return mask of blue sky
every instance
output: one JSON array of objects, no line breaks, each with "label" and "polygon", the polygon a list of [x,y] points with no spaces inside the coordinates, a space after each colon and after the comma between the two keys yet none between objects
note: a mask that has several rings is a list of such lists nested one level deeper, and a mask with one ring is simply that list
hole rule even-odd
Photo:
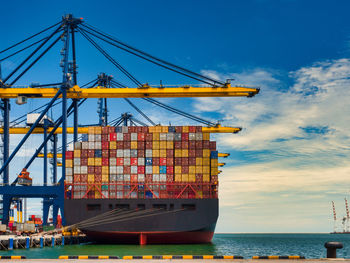
[{"label": "blue sky", "polygon": [[[243,132],[235,135],[215,135],[221,150],[232,153],[221,175],[220,194],[220,217],[217,228],[217,232],[327,232],[332,230],[331,201],[335,201],[339,217],[345,215],[344,198],[348,196],[348,188],[350,136],[348,127],[350,112],[349,101],[350,49],[350,26],[347,13],[350,6],[349,1],[269,1],[265,0],[245,1],[186,1],[25,1],[6,1],[3,5],[0,50],[60,20],[63,14],[70,13],[83,18],[87,23],[115,36],[123,41],[161,58],[213,77],[223,80],[230,78],[236,79],[235,84],[261,86],[261,93],[253,98],[235,98],[161,99],[166,102],[212,120],[223,120],[223,125],[244,127]],[[164,84],[199,84],[194,81],[160,69],[103,44],[112,55],[142,82],[158,84],[161,79]],[[99,72],[105,72],[128,84],[125,78],[81,37],[77,37],[79,74],[79,85],[94,79]],[[59,64],[59,45],[34,68],[24,76],[18,84],[54,82],[61,80]],[[135,100],[154,120],[167,124],[186,124],[191,122]],[[81,123],[97,122],[96,100],[92,100],[82,107]],[[141,118],[121,100],[112,100],[110,104],[110,118],[118,116],[120,112],[129,111]],[[41,139],[38,135],[27,143],[17,160],[24,164]],[[31,100],[27,105],[19,107],[14,104],[11,116],[16,117],[40,105],[44,102]],[[14,57],[2,64],[4,77],[23,59],[25,55]],[[41,171],[41,161],[37,160],[32,168],[32,172],[39,175]],[[39,205],[33,202],[31,208],[35,212]],[[35,174],[35,181],[39,183],[42,179]],[[14,147],[19,138],[15,137],[12,142]],[[12,167],[12,177],[18,172]],[[53,114],[59,114],[58,108]]]}]

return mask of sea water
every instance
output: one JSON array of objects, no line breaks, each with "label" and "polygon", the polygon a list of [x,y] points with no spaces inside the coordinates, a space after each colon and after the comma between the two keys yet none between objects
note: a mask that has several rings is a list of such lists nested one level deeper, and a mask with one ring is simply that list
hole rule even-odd
[{"label": "sea water", "polygon": [[338,257],[350,258],[350,234],[215,234],[212,243],[208,244],[174,245],[147,245],[143,246],[137,245],[101,245],[89,243],[85,244],[38,248],[22,249],[18,249],[11,251],[0,251],[0,255],[22,255],[28,258],[57,258],[61,255],[113,255],[121,257],[127,255],[237,255],[246,258],[250,258],[253,256],[276,255],[300,255],[309,258],[322,258],[326,257],[326,250],[323,244],[328,241],[338,241],[343,243],[345,248],[338,250]]}]

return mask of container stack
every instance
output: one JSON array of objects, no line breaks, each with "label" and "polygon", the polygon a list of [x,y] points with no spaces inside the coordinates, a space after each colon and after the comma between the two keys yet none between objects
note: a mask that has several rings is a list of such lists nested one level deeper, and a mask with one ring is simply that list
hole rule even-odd
[{"label": "container stack", "polygon": [[83,134],[82,141],[74,143],[74,151],[66,151],[66,184],[72,185],[72,191],[71,198],[79,199],[84,198],[97,199],[106,198],[214,198],[213,193],[217,198],[216,192],[218,181],[218,153],[216,149],[216,142],[210,140],[210,133],[202,133],[202,126],[158,126],[146,127],[132,126],[124,127],[88,127],[88,134]]}]

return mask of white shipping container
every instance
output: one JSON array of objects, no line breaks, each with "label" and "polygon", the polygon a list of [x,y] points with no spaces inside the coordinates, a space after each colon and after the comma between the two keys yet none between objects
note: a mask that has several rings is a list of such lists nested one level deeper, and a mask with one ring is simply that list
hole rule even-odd
[{"label": "white shipping container", "polygon": [[73,183],[73,176],[70,175],[66,175],[65,181],[67,182],[65,183]]},{"label": "white shipping container", "polygon": [[109,184],[109,188],[111,191],[115,191],[116,189],[116,185],[112,184],[110,186]]},{"label": "white shipping container", "polygon": [[140,166],[144,166],[145,164],[145,158],[141,157],[139,157],[138,160],[138,165]]},{"label": "white shipping container", "polygon": [[110,174],[109,177],[109,179],[111,183],[115,183],[117,180],[117,175],[113,174]]},{"label": "white shipping container", "polygon": [[166,182],[166,181],[167,177],[166,179],[166,174],[160,174],[159,179],[160,182]]},{"label": "white shipping container", "polygon": [[153,157],[153,154],[152,149],[146,149],[145,152],[145,157]]},{"label": "white shipping container", "polygon": [[145,174],[152,174],[153,172],[153,167],[148,165],[149,166],[145,166]]},{"label": "white shipping container", "polygon": [[131,192],[130,197],[130,198],[135,199],[137,198],[137,192]]},{"label": "white shipping container", "polygon": [[74,166],[73,170],[74,172],[74,174],[81,174],[81,167],[79,166]]},{"label": "white shipping container", "polygon": [[155,182],[159,182],[159,174],[153,174],[153,181]]},{"label": "white shipping container", "polygon": [[[32,114],[27,114],[27,124],[30,125],[34,124],[39,117],[40,117],[41,113],[30,113]],[[39,124],[44,125],[44,119],[46,119],[53,123],[53,120],[46,115],[45,114],[39,122]]]},{"label": "white shipping container", "polygon": [[122,199],[123,197],[123,191],[117,191],[116,196],[117,199]]},{"label": "white shipping container", "polygon": [[95,145],[95,149],[102,149],[101,141],[97,142],[96,140]]},{"label": "white shipping container", "polygon": [[23,229],[24,227],[24,232],[35,232],[35,224],[29,223],[24,223]]},{"label": "white shipping container", "polygon": [[88,167],[86,166],[81,166],[80,169],[81,167],[80,171],[81,169],[80,173],[83,174],[87,174],[88,172]]},{"label": "white shipping container", "polygon": [[117,157],[124,157],[124,151],[121,149],[117,149]]},{"label": "white shipping container", "polygon": [[167,139],[167,133],[160,133],[160,141],[166,141]]},{"label": "white shipping container", "polygon": [[6,224],[0,224],[0,232],[6,232],[7,227]]},{"label": "white shipping container", "polygon": [[124,181],[130,181],[130,174],[124,174]]},{"label": "white shipping container", "polygon": [[118,191],[122,191],[123,189],[123,185],[116,185],[116,190]]},{"label": "white shipping container", "polygon": [[180,133],[175,133],[174,136],[174,141],[181,141],[182,139],[182,134]]},{"label": "white shipping container", "polygon": [[95,149],[95,142],[93,142],[89,141],[88,145],[88,149]]},{"label": "white shipping container", "polygon": [[131,174],[137,174],[138,168],[137,170],[137,166],[131,166]]},{"label": "white shipping container", "polygon": [[73,162],[74,164],[74,166],[80,166],[81,160],[80,158],[74,158]]},{"label": "white shipping container", "polygon": [[118,166],[116,167],[117,169],[117,174],[123,174],[123,166]]},{"label": "white shipping container", "polygon": [[90,142],[94,142],[95,140],[95,135],[93,134],[88,134],[88,141]]},{"label": "white shipping container", "polygon": [[95,140],[96,142],[100,142],[101,140],[101,134],[95,134]]},{"label": "white shipping container", "polygon": [[124,149],[124,157],[130,157],[130,149]]},{"label": "white shipping container", "polygon": [[138,174],[138,182],[144,182],[145,180],[145,175],[143,174]]},{"label": "white shipping container", "polygon": [[115,166],[110,166],[109,169],[109,173],[114,175],[117,174],[117,166],[113,165]]},{"label": "white shipping container", "polygon": [[103,197],[102,195],[102,198],[108,198],[109,196],[109,191],[107,190],[103,190],[102,193]]},{"label": "white shipping container", "polygon": [[128,133],[128,127],[126,126],[122,126],[122,133]]},{"label": "white shipping container", "polygon": [[117,175],[116,180],[117,182],[121,182],[124,181],[124,176],[122,175]]},{"label": "white shipping container", "polygon": [[66,176],[69,175],[67,176],[72,176],[73,174],[73,168],[70,168],[66,167]]},{"label": "white shipping container", "polygon": [[124,166],[130,166],[130,158],[128,158],[124,157]]},{"label": "white shipping container", "polygon": [[196,134],[194,133],[189,133],[189,140],[191,141],[196,140]]},{"label": "white shipping container", "polygon": [[131,149],[130,152],[130,157],[135,157],[133,158],[137,157],[137,150],[135,149]]},{"label": "white shipping container", "polygon": [[199,141],[203,140],[203,134],[201,133],[196,133],[196,140]]},{"label": "white shipping container", "polygon": [[138,139],[138,134],[136,133],[131,133],[131,141],[137,141]]},{"label": "white shipping container", "polygon": [[117,141],[123,141],[123,133],[117,133]]},{"label": "white shipping container", "polygon": [[109,159],[109,165],[112,166],[116,166],[117,165],[116,158],[113,158],[113,157]]},{"label": "white shipping container", "polygon": [[174,133],[167,133],[167,141],[173,141],[174,139]]},{"label": "white shipping container", "polygon": [[89,149],[89,142],[82,142],[82,149]]},{"label": "white shipping container", "polygon": [[74,149],[81,150],[82,148],[82,143],[80,142],[74,142]]},{"label": "white shipping container", "polygon": [[110,192],[109,194],[109,198],[116,198],[116,192]]}]

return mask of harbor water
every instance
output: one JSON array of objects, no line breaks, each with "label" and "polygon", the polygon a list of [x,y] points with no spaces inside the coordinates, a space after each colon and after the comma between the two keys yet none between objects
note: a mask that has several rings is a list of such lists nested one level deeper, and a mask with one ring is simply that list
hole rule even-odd
[{"label": "harbor water", "polygon": [[238,255],[248,259],[253,256],[274,255],[301,255],[307,258],[324,258],[327,254],[323,244],[328,241],[338,241],[343,243],[345,248],[338,250],[338,257],[350,258],[350,234],[215,234],[212,243],[208,244],[184,245],[148,245],[144,246],[136,245],[100,245],[88,243],[86,244],[26,249],[18,249],[11,251],[0,251],[0,255],[22,255],[28,258],[57,258],[61,255],[112,255],[121,257],[127,255]]}]

